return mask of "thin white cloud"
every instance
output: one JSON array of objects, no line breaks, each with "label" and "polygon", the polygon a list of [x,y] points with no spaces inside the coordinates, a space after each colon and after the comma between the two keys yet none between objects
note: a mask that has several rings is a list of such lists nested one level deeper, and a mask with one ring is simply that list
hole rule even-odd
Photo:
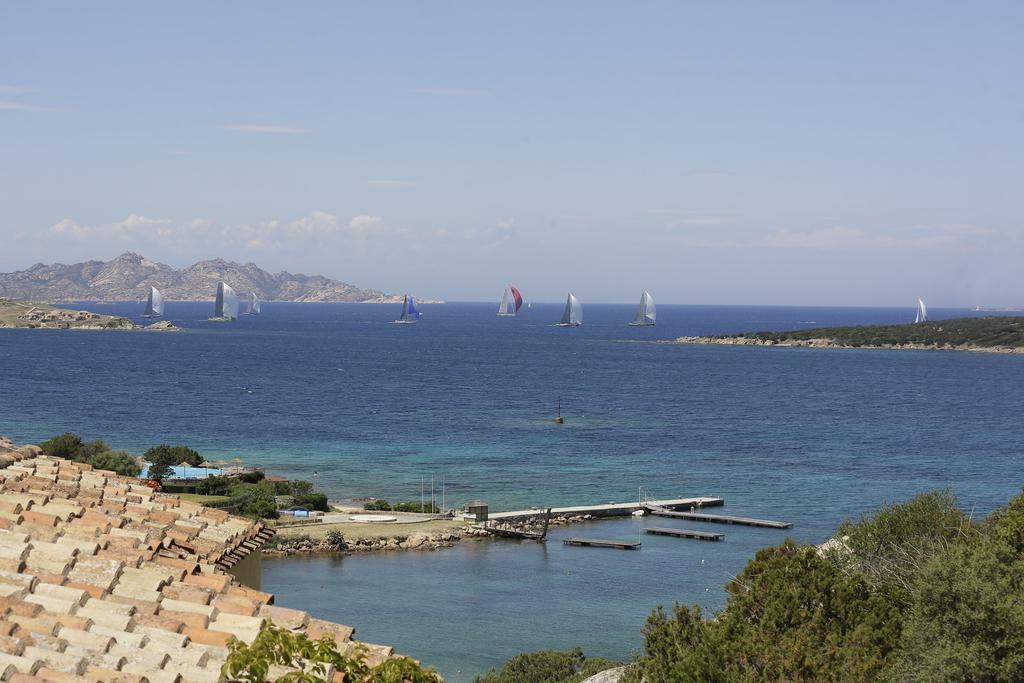
[{"label": "thin white cloud", "polygon": [[413,92],[418,95],[438,97],[469,97],[484,94],[486,91],[482,89],[458,87],[428,86],[415,88]]},{"label": "thin white cloud", "polygon": [[0,111],[13,111],[36,112],[50,112],[54,109],[20,102],[6,101],[0,101]]},{"label": "thin white cloud", "polygon": [[222,129],[234,132],[262,134],[303,134],[312,132],[306,128],[276,125],[256,124],[228,124],[221,127]]},{"label": "thin white cloud", "polygon": [[995,235],[995,231],[975,225],[944,225],[940,224],[897,230],[886,233],[870,232],[864,229],[840,225],[821,229],[803,231],[782,229],[761,237],[749,238],[701,239],[687,239],[688,246],[718,249],[776,249],[809,250],[865,249],[886,251],[899,250],[954,248],[962,251],[976,248],[980,238]]},{"label": "thin white cloud", "polygon": [[379,180],[370,180],[366,181],[366,186],[377,189],[400,189],[416,186],[416,181],[400,180],[394,180],[383,179]]},{"label": "thin white cloud", "polygon": [[706,226],[727,225],[731,224],[735,221],[729,217],[721,216],[697,216],[682,219],[678,221],[678,225],[693,226]]}]

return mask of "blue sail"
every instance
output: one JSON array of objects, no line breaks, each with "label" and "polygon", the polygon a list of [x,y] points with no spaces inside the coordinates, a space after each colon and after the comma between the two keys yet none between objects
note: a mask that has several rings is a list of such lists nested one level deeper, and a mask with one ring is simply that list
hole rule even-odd
[{"label": "blue sail", "polygon": [[416,307],[412,296],[410,296],[408,300],[408,317],[414,319],[419,319],[420,313]]}]

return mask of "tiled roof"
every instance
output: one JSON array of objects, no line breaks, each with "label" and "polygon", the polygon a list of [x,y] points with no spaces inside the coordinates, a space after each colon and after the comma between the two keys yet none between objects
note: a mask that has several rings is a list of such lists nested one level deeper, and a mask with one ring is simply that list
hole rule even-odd
[{"label": "tiled roof", "polygon": [[[306,612],[274,606],[274,595],[242,586],[224,571],[261,546],[273,531],[264,525],[155,491],[131,479],[75,462],[43,456],[33,445],[15,450],[8,440],[0,444],[0,681],[169,681],[219,681],[230,638],[251,642],[266,621],[318,638],[332,636],[344,653],[355,649],[350,627],[313,618]],[[365,644],[371,665],[393,655],[390,647]]]}]

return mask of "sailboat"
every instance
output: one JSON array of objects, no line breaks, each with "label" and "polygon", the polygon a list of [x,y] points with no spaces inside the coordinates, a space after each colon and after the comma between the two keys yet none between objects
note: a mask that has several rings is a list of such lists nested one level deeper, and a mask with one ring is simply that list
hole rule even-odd
[{"label": "sailboat", "polygon": [[504,317],[510,316],[513,317],[517,315],[523,303],[523,299],[518,289],[509,284],[504,291],[499,306],[497,315]]},{"label": "sailboat", "polygon": [[417,322],[421,314],[415,306],[413,297],[409,295],[405,295],[402,311],[400,318],[394,321],[397,324],[413,324]]},{"label": "sailboat", "polygon": [[146,318],[155,317],[161,317],[163,314],[163,299],[162,295],[157,288],[151,286],[147,300],[145,312],[142,317]]},{"label": "sailboat", "polygon": [[250,292],[250,300],[245,315],[257,315],[261,313],[261,303],[255,292]]},{"label": "sailboat", "polygon": [[927,308],[925,304],[921,298],[917,298],[917,311],[914,323],[922,323],[927,321]]},{"label": "sailboat", "polygon": [[582,325],[582,307],[578,299],[571,293],[569,293],[567,299],[565,307],[561,321],[556,325],[560,327],[574,327]]},{"label": "sailboat", "polygon": [[233,288],[221,281],[217,286],[214,316],[207,320],[214,322],[225,322],[237,319],[239,300]]},{"label": "sailboat", "polygon": [[629,323],[629,326],[654,326],[656,319],[656,309],[652,296],[644,289],[634,320]]}]

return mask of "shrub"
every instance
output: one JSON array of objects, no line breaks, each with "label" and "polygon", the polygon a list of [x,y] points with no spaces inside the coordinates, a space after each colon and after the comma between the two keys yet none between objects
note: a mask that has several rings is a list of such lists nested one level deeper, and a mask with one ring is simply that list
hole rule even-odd
[{"label": "shrub", "polygon": [[409,501],[407,502],[400,502],[393,505],[391,510],[401,512],[412,512],[439,513],[440,509],[437,505],[432,505],[430,501],[418,502],[420,501]]},{"label": "shrub", "polygon": [[[251,485],[243,491],[248,497],[238,510],[241,514],[258,519],[276,519],[278,515],[277,507],[273,487],[266,481],[259,484]],[[236,489],[232,486],[232,495]]]},{"label": "shrub", "polygon": [[197,482],[195,487],[196,493],[204,495],[228,495],[229,489],[231,485],[229,478],[222,476],[211,476]]},{"label": "shrub", "polygon": [[304,507],[308,510],[329,511],[327,496],[322,493],[310,493],[308,494],[294,496],[294,504],[300,506]]},{"label": "shrub", "polygon": [[326,542],[331,546],[339,549],[344,548],[346,544],[343,532],[340,529],[334,528],[329,530],[325,536]]},{"label": "shrub", "polygon": [[577,683],[602,671],[622,665],[621,663],[601,658],[587,659],[581,649],[578,647],[572,650],[564,651],[549,650],[529,653],[522,653],[511,658],[498,671],[492,668],[489,672],[475,677],[475,683]]},{"label": "shrub", "polygon": [[432,669],[426,668],[407,658],[391,659],[372,669],[366,664],[364,650],[357,647],[353,656],[342,654],[334,640],[328,637],[315,641],[305,635],[266,624],[250,646],[236,639],[230,643],[227,660],[222,668],[222,674],[229,680],[256,683],[267,681],[271,666],[275,665],[305,669],[304,674],[290,674],[276,680],[295,681],[326,682],[329,665],[346,680],[355,683],[441,683],[441,679]]},{"label": "shrub", "polygon": [[238,476],[238,479],[246,483],[255,484],[265,479],[265,472],[258,470],[244,472]]},{"label": "shrub", "polygon": [[176,465],[185,462],[194,467],[198,467],[202,464],[203,460],[202,456],[196,451],[188,447],[181,445],[172,446],[164,444],[148,449],[142,456],[147,462],[154,463],[158,462],[170,465]]},{"label": "shrub", "polygon": [[121,475],[133,477],[138,476],[141,471],[141,466],[137,458],[124,451],[117,451],[107,450],[95,454],[89,459],[89,464],[96,469],[109,470],[113,471]]},{"label": "shrub", "polygon": [[52,438],[40,444],[43,453],[55,457],[69,459],[73,459],[74,456],[83,445],[81,438],[71,432],[67,432],[58,436]]},{"label": "shrub", "polygon": [[388,501],[383,499],[375,499],[364,504],[364,510],[373,511],[391,511],[392,507]]}]

